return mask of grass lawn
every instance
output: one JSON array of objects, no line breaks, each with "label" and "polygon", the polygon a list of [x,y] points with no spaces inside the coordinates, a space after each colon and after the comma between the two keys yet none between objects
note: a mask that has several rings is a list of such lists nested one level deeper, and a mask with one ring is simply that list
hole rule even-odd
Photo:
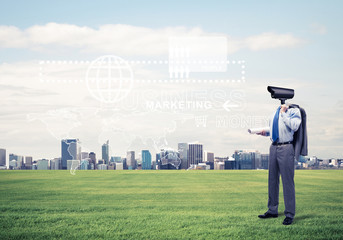
[{"label": "grass lawn", "polygon": [[296,214],[293,225],[287,226],[282,225],[284,208],[282,192],[280,192],[280,200],[279,217],[274,219],[260,219],[256,216],[267,211],[267,184],[268,172],[263,170],[211,171],[103,171],[76,171],[76,175],[72,175],[67,171],[0,171],[0,239],[154,239],[343,239],[343,170],[296,170],[295,176],[296,190]]}]

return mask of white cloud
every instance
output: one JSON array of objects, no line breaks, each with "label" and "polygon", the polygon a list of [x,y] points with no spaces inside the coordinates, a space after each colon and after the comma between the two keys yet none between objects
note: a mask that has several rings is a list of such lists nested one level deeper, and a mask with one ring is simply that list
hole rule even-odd
[{"label": "white cloud", "polygon": [[80,26],[68,24],[50,23],[43,25],[35,25],[23,30],[13,26],[0,26],[0,48],[27,48],[33,50],[43,50],[50,51],[54,49],[58,51],[62,48],[73,48],[78,49],[82,52],[93,52],[99,54],[113,52],[119,55],[126,56],[154,56],[167,54],[168,50],[168,41],[169,37],[179,36],[186,37],[217,36],[223,36],[228,38],[228,53],[233,53],[243,48],[247,48],[254,51],[274,48],[293,47],[305,42],[291,34],[264,33],[252,36],[242,39],[236,39],[228,35],[220,33],[209,33],[204,31],[198,27],[191,28],[181,27],[169,27],[158,29],[119,24],[115,24],[103,25],[96,29],[85,26]]},{"label": "white cloud", "polygon": [[23,48],[27,47],[27,44],[28,40],[22,35],[24,35],[22,31],[16,27],[12,26],[0,26],[0,47],[3,48]]},{"label": "white cloud", "polygon": [[252,36],[245,39],[245,46],[250,49],[254,51],[269,49],[277,48],[290,47],[294,47],[300,44],[304,43],[304,40],[294,37],[292,34],[284,34],[268,33],[264,33],[258,35]]}]

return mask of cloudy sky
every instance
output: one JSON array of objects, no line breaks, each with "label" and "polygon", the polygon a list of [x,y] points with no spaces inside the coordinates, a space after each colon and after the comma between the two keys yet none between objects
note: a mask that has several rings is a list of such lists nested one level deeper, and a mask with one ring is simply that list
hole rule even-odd
[{"label": "cloudy sky", "polygon": [[[306,109],[308,117],[309,155],[324,158],[342,158],[343,130],[341,122],[343,110],[342,30],[343,17],[340,11],[343,4],[339,1],[284,2],[262,1],[144,1],[60,1],[54,3],[43,1],[11,1],[2,4],[0,11],[0,86],[1,100],[0,123],[0,147],[6,149],[8,153],[32,156],[36,159],[60,157],[60,139],[72,137],[80,139],[83,151],[94,151],[100,156],[102,143],[110,139],[111,155],[124,156],[127,150],[150,149],[153,153],[162,148],[176,148],[178,142],[202,142],[205,150],[214,152],[216,156],[230,156],[235,149],[256,149],[267,153],[270,139],[247,134],[247,128],[264,126],[268,118],[279,104],[278,100],[271,99],[265,88],[269,85],[295,88],[295,97],[290,102],[299,104]],[[191,70],[184,78],[171,76],[171,39],[192,39],[185,48],[200,46],[199,54],[209,58],[209,53],[219,52],[220,57],[225,57],[225,71],[217,71],[207,66],[206,71]],[[94,80],[107,78],[100,69],[110,61],[120,69],[116,78],[128,81],[112,85],[113,95],[108,98],[97,90],[103,86]],[[215,42],[201,47],[201,40],[224,39],[224,49]]]}]

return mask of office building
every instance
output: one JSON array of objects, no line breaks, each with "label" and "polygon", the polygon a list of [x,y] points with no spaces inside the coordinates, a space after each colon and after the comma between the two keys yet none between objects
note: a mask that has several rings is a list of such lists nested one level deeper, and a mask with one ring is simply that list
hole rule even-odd
[{"label": "office building", "polygon": [[188,167],[188,143],[178,143],[178,149],[179,155],[181,162],[180,169],[187,169]]},{"label": "office building", "polygon": [[214,153],[206,151],[204,151],[204,157],[203,155],[204,159],[204,162],[214,162]]},{"label": "office building", "polygon": [[45,159],[39,159],[41,160],[37,160],[37,170],[48,170],[49,168],[49,160]]},{"label": "office building", "polygon": [[[235,169],[236,163],[235,159],[231,157],[215,157],[214,161],[214,165],[213,169],[218,170],[224,170]],[[213,162],[206,162],[206,164],[211,163]]]},{"label": "office building", "polygon": [[235,169],[235,159],[233,158],[228,158],[228,159],[224,161],[224,169],[226,170]]},{"label": "office building", "polygon": [[0,149],[0,166],[6,166],[6,149]]},{"label": "office building", "polygon": [[238,156],[240,156],[239,161],[239,169],[254,169],[254,158],[253,153],[249,152],[243,152]]},{"label": "office building", "polygon": [[234,155],[233,153],[233,157],[235,160],[235,168],[233,169],[240,169],[239,166],[239,161],[240,157],[239,154],[244,151],[242,150],[235,150]]},{"label": "office building", "polygon": [[206,164],[210,166],[210,170],[213,170],[214,168],[214,162],[207,162],[209,161],[205,162]]},{"label": "office building", "polygon": [[89,155],[90,163],[91,161],[90,165],[94,167],[91,169],[96,169],[96,154],[94,152],[90,152]]},{"label": "office building", "polygon": [[108,164],[109,162],[109,140],[107,140],[106,143],[105,142],[102,146],[102,158],[105,162],[105,164]]},{"label": "office building", "polygon": [[210,170],[210,165],[207,165],[204,161],[203,163],[199,163],[196,167],[196,170]]},{"label": "office building", "polygon": [[214,170],[224,170],[225,168],[225,163],[221,161],[215,161],[214,164]]},{"label": "office building", "polygon": [[261,155],[258,151],[254,150],[236,150],[234,156],[236,163],[237,170],[238,169],[261,169],[262,167],[262,162]]},{"label": "office building", "polygon": [[151,156],[151,152],[150,154],[149,150],[142,150],[142,169],[145,170],[151,170],[151,160],[152,162]]},{"label": "office building", "polygon": [[26,156],[25,159],[25,169],[31,170],[32,168],[32,160],[33,160],[31,156]]},{"label": "office building", "polygon": [[191,143],[193,144],[189,144],[188,149],[188,167],[190,167],[192,165],[198,165],[198,164],[203,162],[203,145],[198,143]]},{"label": "office building", "polygon": [[123,170],[123,163],[115,163],[115,166],[116,170]]},{"label": "office building", "polygon": [[63,139],[61,142],[61,161],[62,169],[68,169],[67,165],[67,161],[70,160],[80,160],[81,158],[80,149],[81,151],[80,144],[80,143],[78,139]]},{"label": "office building", "polygon": [[123,169],[127,170],[128,169],[127,166],[127,162],[126,157],[123,157],[122,160],[123,165]]},{"label": "office building", "polygon": [[136,169],[136,167],[135,152],[133,151],[128,151],[127,153],[126,160],[127,168],[130,170]]},{"label": "office building", "polygon": [[50,161],[50,169],[53,170],[57,170],[61,169],[61,158],[55,158],[51,160]]},{"label": "office building", "polygon": [[107,170],[107,164],[98,164],[98,170]]}]

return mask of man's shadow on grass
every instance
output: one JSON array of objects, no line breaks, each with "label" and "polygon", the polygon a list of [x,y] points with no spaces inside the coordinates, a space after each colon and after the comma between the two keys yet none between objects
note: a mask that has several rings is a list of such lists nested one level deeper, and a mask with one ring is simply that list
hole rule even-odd
[{"label": "man's shadow on grass", "polygon": [[[303,214],[299,215],[296,215],[294,219],[295,220],[299,221],[300,220],[308,219],[317,217],[316,215],[312,214]],[[283,216],[284,213],[283,212],[279,212],[278,214],[279,216]]]},{"label": "man's shadow on grass", "polygon": [[303,214],[305,215],[295,216],[295,220],[302,220],[312,218],[318,217],[316,215],[312,214]]}]

